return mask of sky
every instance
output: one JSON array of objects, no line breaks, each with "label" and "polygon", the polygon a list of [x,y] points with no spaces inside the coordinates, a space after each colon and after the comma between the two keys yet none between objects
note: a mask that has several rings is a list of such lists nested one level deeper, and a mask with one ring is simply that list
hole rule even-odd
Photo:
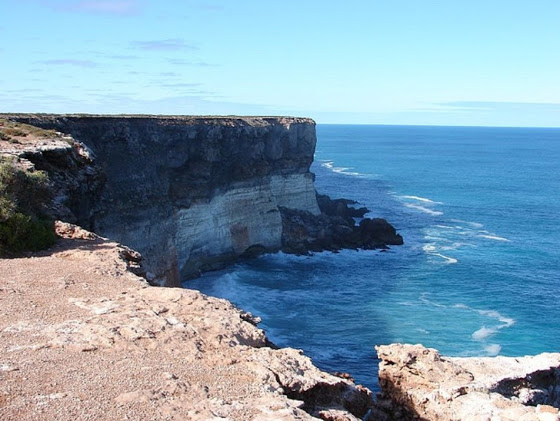
[{"label": "sky", "polygon": [[231,115],[287,115],[313,117],[318,123],[560,127],[560,0],[347,0],[343,1],[307,0],[0,0],[0,112],[18,112]]}]

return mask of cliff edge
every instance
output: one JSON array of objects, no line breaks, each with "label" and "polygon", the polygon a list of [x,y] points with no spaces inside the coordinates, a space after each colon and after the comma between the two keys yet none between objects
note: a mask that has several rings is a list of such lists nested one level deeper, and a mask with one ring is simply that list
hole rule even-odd
[{"label": "cliff edge", "polygon": [[275,349],[257,326],[258,319],[237,309],[226,300],[208,297],[194,290],[152,287],[135,274],[141,257],[138,253],[72,225],[58,222],[57,233],[65,238],[50,250],[22,259],[0,259],[1,286],[0,291],[0,420],[74,420],[78,419],[191,420],[209,419],[260,420],[357,420],[365,414],[371,404],[371,392],[345,379],[321,372],[298,349]]},{"label": "cliff edge", "polygon": [[[0,139],[1,155],[12,155],[24,168],[46,171],[56,193],[53,217],[73,223],[138,250],[145,256],[150,281],[168,286],[179,286],[182,280],[197,276],[204,271],[220,269],[237,259],[280,250],[293,253],[350,248],[382,248],[389,244],[403,244],[403,239],[386,220],[364,218],[358,227],[353,217],[362,217],[367,210],[348,207],[349,201],[331,201],[327,196],[317,196],[314,186],[314,175],[309,171],[316,145],[315,123],[312,119],[291,117],[223,117],[8,114],[0,116],[11,127],[2,131],[13,135],[8,141]],[[33,140],[33,133],[42,135]]]}]

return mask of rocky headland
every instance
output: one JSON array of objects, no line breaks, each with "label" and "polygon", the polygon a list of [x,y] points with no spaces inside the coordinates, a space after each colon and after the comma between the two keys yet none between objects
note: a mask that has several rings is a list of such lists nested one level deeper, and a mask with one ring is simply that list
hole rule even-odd
[{"label": "rocky headland", "polygon": [[297,253],[353,247],[373,248],[402,243],[402,239],[385,220],[366,220],[359,227],[350,216],[349,203],[336,202],[334,207],[323,197],[319,205],[310,169],[316,145],[315,123],[312,119],[284,117],[109,116],[9,114],[0,118],[60,133],[60,138],[33,142],[20,137],[21,145],[8,144],[3,148],[28,166],[48,173],[57,192],[54,217],[77,224],[91,231],[120,242],[141,252],[154,282],[168,286],[179,286],[180,282],[208,270],[219,269],[243,256],[247,257],[280,250]]},{"label": "rocky headland", "polygon": [[265,333],[256,326],[259,319],[236,308],[226,300],[208,297],[194,290],[154,287],[136,274],[142,256],[128,248],[72,225],[59,222],[55,226],[62,239],[51,249],[26,258],[0,259],[0,420],[109,420],[122,419],[145,420],[302,420],[322,418],[328,420],[359,420],[371,407],[371,392],[346,378],[321,372],[297,349],[278,349],[267,340]]}]

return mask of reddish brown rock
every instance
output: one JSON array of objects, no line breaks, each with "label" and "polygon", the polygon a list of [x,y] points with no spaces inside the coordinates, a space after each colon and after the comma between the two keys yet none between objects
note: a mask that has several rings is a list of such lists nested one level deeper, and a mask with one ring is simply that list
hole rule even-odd
[{"label": "reddish brown rock", "polygon": [[418,419],[429,420],[500,420],[555,421],[559,420],[560,394],[560,353],[515,358],[511,357],[455,358],[441,356],[436,350],[417,345],[393,344],[376,348],[380,359],[379,379],[382,393],[378,401],[378,410],[371,419],[404,420]]}]

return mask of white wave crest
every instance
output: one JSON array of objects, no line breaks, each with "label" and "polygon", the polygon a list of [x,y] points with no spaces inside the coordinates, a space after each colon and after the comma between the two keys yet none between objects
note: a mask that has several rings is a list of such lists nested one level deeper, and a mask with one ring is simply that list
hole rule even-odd
[{"label": "white wave crest", "polygon": [[472,227],[475,228],[482,228],[483,226],[483,224],[476,222],[467,221],[458,219],[451,219],[451,222],[453,222],[467,224]]},{"label": "white wave crest", "polygon": [[436,251],[436,247],[435,247],[434,243],[429,243],[431,244],[427,244],[422,247],[422,250],[428,253],[430,253]]},{"label": "white wave crest", "polygon": [[508,239],[503,237],[492,235],[483,234],[479,234],[478,237],[489,239],[497,241],[506,242],[510,242],[512,241]]},{"label": "white wave crest", "polygon": [[430,334],[430,331],[427,330],[423,328],[417,328],[416,331],[417,331],[424,334]]},{"label": "white wave crest", "polygon": [[474,340],[479,341],[483,341],[489,337],[499,332],[500,330],[511,327],[515,323],[515,319],[504,316],[497,311],[493,310],[482,310],[472,309],[481,315],[486,316],[490,318],[496,319],[502,324],[497,326],[489,327],[484,326],[476,331],[471,335]]},{"label": "white wave crest", "polygon": [[458,263],[458,260],[454,258],[446,256],[442,254],[438,253],[433,253],[433,255],[440,257],[444,259],[446,264],[454,264]]},{"label": "white wave crest", "polygon": [[438,216],[443,215],[443,212],[433,210],[419,205],[408,203],[404,205],[409,208],[414,209],[427,214],[434,216]]},{"label": "white wave crest", "polygon": [[494,310],[477,310],[478,313],[482,315],[490,317],[496,319],[505,325],[499,328],[509,327],[513,325],[514,323],[515,325],[515,319],[503,316],[503,315],[498,312]]},{"label": "white wave crest", "polygon": [[400,196],[401,198],[406,199],[414,200],[419,201],[424,203],[435,204],[443,204],[443,202],[435,201],[434,201],[430,199],[412,195],[403,195],[405,196]]},{"label": "white wave crest", "polygon": [[333,161],[325,161],[320,165],[336,173],[353,176],[361,176],[363,175],[358,172],[350,171],[347,171],[351,168],[343,167],[335,167]]}]

